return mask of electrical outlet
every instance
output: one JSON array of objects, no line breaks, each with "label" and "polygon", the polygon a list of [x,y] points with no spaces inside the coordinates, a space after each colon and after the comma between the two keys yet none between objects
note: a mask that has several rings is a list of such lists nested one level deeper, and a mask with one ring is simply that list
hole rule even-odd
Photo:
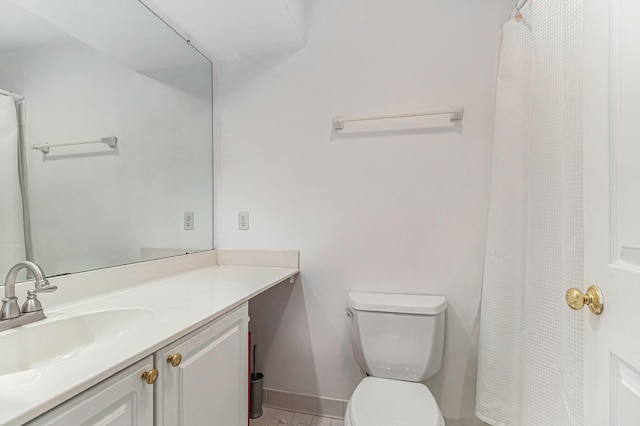
[{"label": "electrical outlet", "polygon": [[194,228],[194,213],[192,212],[185,212],[184,215],[184,230],[193,230]]},{"label": "electrical outlet", "polygon": [[239,230],[249,230],[249,212],[239,212],[238,216],[238,220]]}]

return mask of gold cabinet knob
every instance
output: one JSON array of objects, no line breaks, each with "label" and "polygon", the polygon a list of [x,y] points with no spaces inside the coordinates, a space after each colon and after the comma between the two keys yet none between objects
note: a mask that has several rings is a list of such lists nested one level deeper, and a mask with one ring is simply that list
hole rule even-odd
[{"label": "gold cabinet knob", "polygon": [[158,377],[158,370],[154,368],[154,369],[151,370],[142,374],[142,379],[147,382],[146,383],[150,384],[154,384]]},{"label": "gold cabinet knob", "polygon": [[587,290],[584,295],[579,289],[571,288],[567,291],[565,296],[567,305],[572,309],[577,310],[582,309],[584,305],[587,305],[592,312],[597,315],[601,314],[603,310],[603,296],[599,287],[592,285]]},{"label": "gold cabinet knob", "polygon": [[182,355],[179,353],[175,353],[177,354],[172,355],[167,358],[167,362],[173,367],[175,367],[179,366],[182,360]]}]

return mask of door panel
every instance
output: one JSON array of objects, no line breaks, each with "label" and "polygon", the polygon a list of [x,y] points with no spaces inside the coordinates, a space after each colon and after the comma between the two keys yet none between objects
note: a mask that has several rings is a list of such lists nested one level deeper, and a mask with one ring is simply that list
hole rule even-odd
[{"label": "door panel", "polygon": [[[190,361],[178,367],[180,376],[184,409],[181,424],[188,425],[200,424],[208,419],[216,418],[221,424],[241,424],[240,417],[243,410],[237,409],[240,384],[244,392],[245,383],[239,379],[240,360],[238,349],[241,341],[239,324],[235,323],[233,327],[218,336],[189,357]],[[237,407],[230,413],[230,407]]]},{"label": "door panel", "polygon": [[[246,303],[245,305],[160,351],[156,354],[155,365],[159,372],[159,379],[156,387],[157,397],[156,424],[169,426],[210,424],[215,425],[247,425],[248,417],[247,382],[248,384],[247,357],[248,318]],[[172,366],[167,360],[176,354],[180,354],[182,359],[178,365]]]},{"label": "door panel", "polygon": [[638,103],[640,99],[640,79],[638,79],[638,68],[640,64],[640,27],[636,24],[640,18],[640,3],[629,0],[611,0],[610,31],[610,118],[610,130],[612,185],[612,262],[619,266],[640,270],[640,198],[638,192],[640,185],[640,144],[637,139],[640,134],[640,120],[638,116]]},{"label": "door panel", "polygon": [[587,308],[580,311],[585,320],[585,389],[585,426],[620,425],[640,425],[640,311],[637,304],[640,299],[640,115],[637,103],[640,98],[640,82],[637,77],[640,64],[640,31],[637,23],[640,18],[640,7],[632,0],[584,0],[584,113],[585,279],[585,286],[597,284],[604,294],[604,310],[600,316],[593,315]]},{"label": "door panel", "polygon": [[143,360],[107,379],[29,423],[30,426],[40,425],[55,426],[83,425],[118,426],[152,426],[154,413],[153,400],[153,387],[141,379],[142,373],[153,369],[153,360],[151,356]]},{"label": "door panel", "polygon": [[637,426],[640,418],[640,375],[637,370],[615,356],[612,356],[612,363],[611,367],[612,371],[612,424],[616,426]]}]

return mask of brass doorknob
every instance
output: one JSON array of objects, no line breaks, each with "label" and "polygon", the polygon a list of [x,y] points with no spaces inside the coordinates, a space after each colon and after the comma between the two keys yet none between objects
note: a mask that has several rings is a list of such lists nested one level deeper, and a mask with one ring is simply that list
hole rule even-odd
[{"label": "brass doorknob", "polygon": [[154,368],[154,369],[151,370],[142,374],[142,379],[146,381],[146,383],[150,384],[154,384],[158,377],[158,370]]},{"label": "brass doorknob", "polygon": [[599,287],[592,285],[587,290],[584,295],[579,289],[571,288],[566,292],[566,303],[571,309],[578,310],[582,309],[584,305],[588,305],[591,312],[597,315],[601,314],[603,310],[603,296]]},{"label": "brass doorknob", "polygon": [[182,355],[179,353],[175,353],[177,354],[172,355],[167,358],[167,362],[173,367],[175,367],[179,366],[182,360]]}]

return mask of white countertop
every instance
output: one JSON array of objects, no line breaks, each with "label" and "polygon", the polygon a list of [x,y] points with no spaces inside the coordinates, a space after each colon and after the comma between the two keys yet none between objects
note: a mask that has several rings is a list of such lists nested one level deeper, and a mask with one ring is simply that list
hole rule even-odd
[{"label": "white countertop", "polygon": [[[49,307],[43,302],[47,317],[44,321],[57,321],[66,317],[107,310],[126,308],[148,309],[154,318],[141,327],[132,322],[125,332],[113,339],[96,343],[66,359],[38,368],[6,375],[0,376],[0,425],[18,425],[32,419],[137,361],[153,353],[168,344],[238,306],[271,287],[296,275],[300,270],[291,267],[219,266],[209,266],[154,280],[87,298]],[[21,348],[3,347],[2,352],[22,350]],[[1,333],[20,333],[21,327]],[[37,327],[39,322],[22,327]]]}]

